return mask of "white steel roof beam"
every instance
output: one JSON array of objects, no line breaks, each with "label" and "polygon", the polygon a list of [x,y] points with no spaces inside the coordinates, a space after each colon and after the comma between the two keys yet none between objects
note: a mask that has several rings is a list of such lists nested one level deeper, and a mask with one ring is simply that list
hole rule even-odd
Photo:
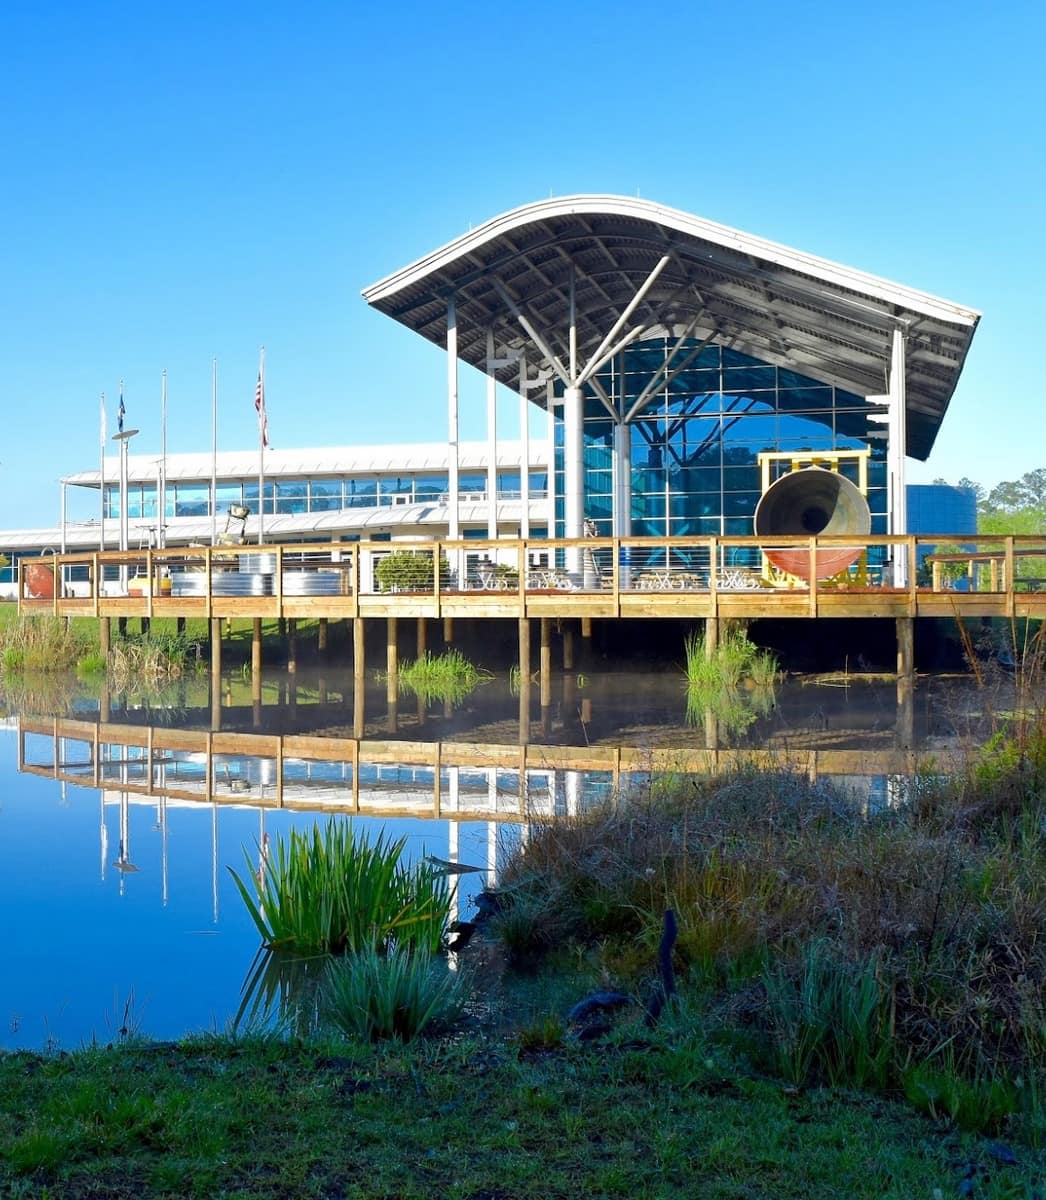
[{"label": "white steel roof beam", "polygon": [[590,358],[588,366],[582,370],[578,382],[583,383],[606,359],[602,356],[610,357],[624,346],[613,347],[614,340],[636,310],[671,259],[671,255],[664,255],[650,272],[609,332],[605,336]]},{"label": "white steel roof beam", "polygon": [[568,370],[507,290],[499,279],[494,278],[491,281],[496,291],[524,330],[566,386],[570,386],[570,378]]},{"label": "white steel roof beam", "polygon": [[685,341],[689,338],[701,319],[698,315],[687,327],[669,354],[633,403],[625,417],[625,422],[630,422],[658,388],[669,385],[700,353],[716,337],[715,333],[709,335],[688,353],[678,365],[673,368],[671,364]]}]

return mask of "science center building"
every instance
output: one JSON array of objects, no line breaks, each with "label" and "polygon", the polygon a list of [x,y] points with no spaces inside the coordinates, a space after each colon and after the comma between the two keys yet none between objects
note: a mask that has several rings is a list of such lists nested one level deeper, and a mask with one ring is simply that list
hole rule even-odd
[{"label": "science center building", "polygon": [[[432,403],[446,404],[448,437],[444,444],[266,452],[262,530],[265,541],[397,540],[402,538],[689,537],[838,532],[872,535],[909,533],[904,459],[927,459],[958,381],[980,314],[960,305],[646,200],[586,194],[534,203],[497,217],[364,290],[366,303],[447,351],[446,381],[432,386]],[[51,552],[127,548],[211,543],[229,534],[229,509],[252,511],[235,529],[250,541],[258,539],[258,452],[187,455],[128,454],[125,514],[121,514],[120,463],[113,457],[104,466],[105,495],[92,522],[65,521],[67,489],[103,486],[97,468],[62,480],[62,522],[51,530],[0,531],[0,551],[12,559]],[[487,437],[479,443],[459,440],[459,368],[464,362],[487,378]],[[519,394],[519,425],[505,438],[495,419],[498,386]],[[546,437],[529,436],[534,405],[548,412]],[[157,517],[159,484],[165,490],[164,517]]]}]

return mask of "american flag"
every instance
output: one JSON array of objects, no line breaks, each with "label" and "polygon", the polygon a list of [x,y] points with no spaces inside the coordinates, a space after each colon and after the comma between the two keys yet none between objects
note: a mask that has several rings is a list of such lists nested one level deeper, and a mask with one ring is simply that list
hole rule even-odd
[{"label": "american flag", "polygon": [[268,440],[267,417],[265,403],[263,375],[259,372],[255,396],[255,406],[258,416],[260,441],[263,448],[268,447]]}]

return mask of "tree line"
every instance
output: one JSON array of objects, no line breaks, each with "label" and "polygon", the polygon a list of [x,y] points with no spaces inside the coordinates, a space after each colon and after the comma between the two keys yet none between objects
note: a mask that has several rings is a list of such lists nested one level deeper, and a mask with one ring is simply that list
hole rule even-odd
[{"label": "tree line", "polygon": [[972,489],[976,497],[978,517],[978,532],[993,534],[1046,534],[1046,468],[1040,468],[1026,473],[1016,480],[1000,482],[989,490],[969,478],[963,477],[954,485],[942,478],[935,479],[933,483]]}]

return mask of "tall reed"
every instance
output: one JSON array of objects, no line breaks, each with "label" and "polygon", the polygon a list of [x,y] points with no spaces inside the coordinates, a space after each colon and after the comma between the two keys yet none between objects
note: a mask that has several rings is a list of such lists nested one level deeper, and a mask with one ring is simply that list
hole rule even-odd
[{"label": "tall reed", "polygon": [[0,630],[0,669],[6,674],[17,674],[25,672],[48,672],[72,670],[86,647],[84,639],[61,618],[49,617],[20,618]]},{"label": "tall reed", "polygon": [[490,677],[482,672],[458,650],[451,650],[439,655],[434,655],[427,652],[417,659],[400,667],[399,677],[401,688],[413,693],[426,703],[435,700],[459,704],[480,684]]},{"label": "tall reed", "polygon": [[356,838],[350,824],[330,819],[322,829],[316,825],[309,834],[292,830],[286,841],[280,836],[262,856],[258,870],[247,853],[247,882],[230,868],[235,884],[265,944],[271,949],[291,948],[303,954],[359,952],[370,947],[383,952],[398,944],[435,952],[440,948],[450,912],[450,897],[446,877],[425,865],[407,867],[402,860],[406,839],[390,840],[381,833],[371,845]]},{"label": "tall reed", "polygon": [[467,982],[462,975],[451,972],[447,963],[436,959],[426,951],[397,946],[384,956],[371,949],[330,962],[326,974],[322,1016],[349,1038],[365,1041],[392,1039],[411,1042],[429,1027],[449,1025],[461,1015],[467,995]]}]

